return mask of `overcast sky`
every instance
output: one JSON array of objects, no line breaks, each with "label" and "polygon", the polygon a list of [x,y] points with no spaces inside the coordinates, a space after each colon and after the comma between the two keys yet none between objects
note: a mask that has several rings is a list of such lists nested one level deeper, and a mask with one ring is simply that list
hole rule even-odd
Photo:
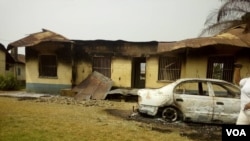
[{"label": "overcast sky", "polygon": [[[0,0],[0,15],[1,19],[0,28],[0,43],[6,46],[12,42],[20,39],[32,33],[39,32],[44,28],[60,34],[70,39],[91,40],[99,39],[112,40],[141,41],[175,41],[197,37],[204,27],[204,23],[207,17],[210,13],[221,5],[221,0]],[[24,48],[19,49],[19,53],[24,54]]]}]

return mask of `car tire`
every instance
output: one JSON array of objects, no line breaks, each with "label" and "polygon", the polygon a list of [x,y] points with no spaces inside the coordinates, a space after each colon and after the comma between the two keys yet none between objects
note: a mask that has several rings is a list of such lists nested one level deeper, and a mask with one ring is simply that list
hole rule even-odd
[{"label": "car tire", "polygon": [[177,109],[173,107],[167,107],[163,109],[162,114],[162,118],[166,120],[166,121],[173,122],[177,121],[179,118],[179,113]]}]

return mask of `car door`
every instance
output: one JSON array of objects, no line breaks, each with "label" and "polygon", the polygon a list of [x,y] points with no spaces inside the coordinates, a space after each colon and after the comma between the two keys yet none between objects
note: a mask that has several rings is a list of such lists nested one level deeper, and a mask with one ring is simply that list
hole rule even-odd
[{"label": "car door", "polygon": [[235,124],[240,110],[240,89],[237,88],[227,84],[213,83],[211,83],[214,95],[214,99],[213,97],[214,102],[214,106],[212,122],[216,123],[220,123]]},{"label": "car door", "polygon": [[209,88],[206,82],[204,81],[185,81],[176,86],[174,90],[174,97],[175,103],[180,110],[182,111],[184,118],[184,120],[188,121],[201,122],[207,123],[211,122],[213,113],[213,97],[209,95],[210,91]]}]

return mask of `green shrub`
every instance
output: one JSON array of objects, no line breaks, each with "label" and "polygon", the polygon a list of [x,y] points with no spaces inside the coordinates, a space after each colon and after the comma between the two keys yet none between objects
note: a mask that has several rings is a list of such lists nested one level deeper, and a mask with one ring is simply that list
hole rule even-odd
[{"label": "green shrub", "polygon": [[0,90],[18,90],[20,85],[19,84],[17,80],[14,76],[9,74],[10,75],[2,76],[0,74]]}]

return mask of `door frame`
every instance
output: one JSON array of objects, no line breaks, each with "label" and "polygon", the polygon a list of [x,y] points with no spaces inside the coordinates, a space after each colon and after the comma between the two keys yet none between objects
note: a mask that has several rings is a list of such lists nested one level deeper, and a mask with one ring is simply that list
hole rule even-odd
[{"label": "door frame", "polygon": [[133,58],[132,59],[132,69],[131,84],[131,88],[145,88],[146,76],[146,58],[144,57],[135,57]]}]

